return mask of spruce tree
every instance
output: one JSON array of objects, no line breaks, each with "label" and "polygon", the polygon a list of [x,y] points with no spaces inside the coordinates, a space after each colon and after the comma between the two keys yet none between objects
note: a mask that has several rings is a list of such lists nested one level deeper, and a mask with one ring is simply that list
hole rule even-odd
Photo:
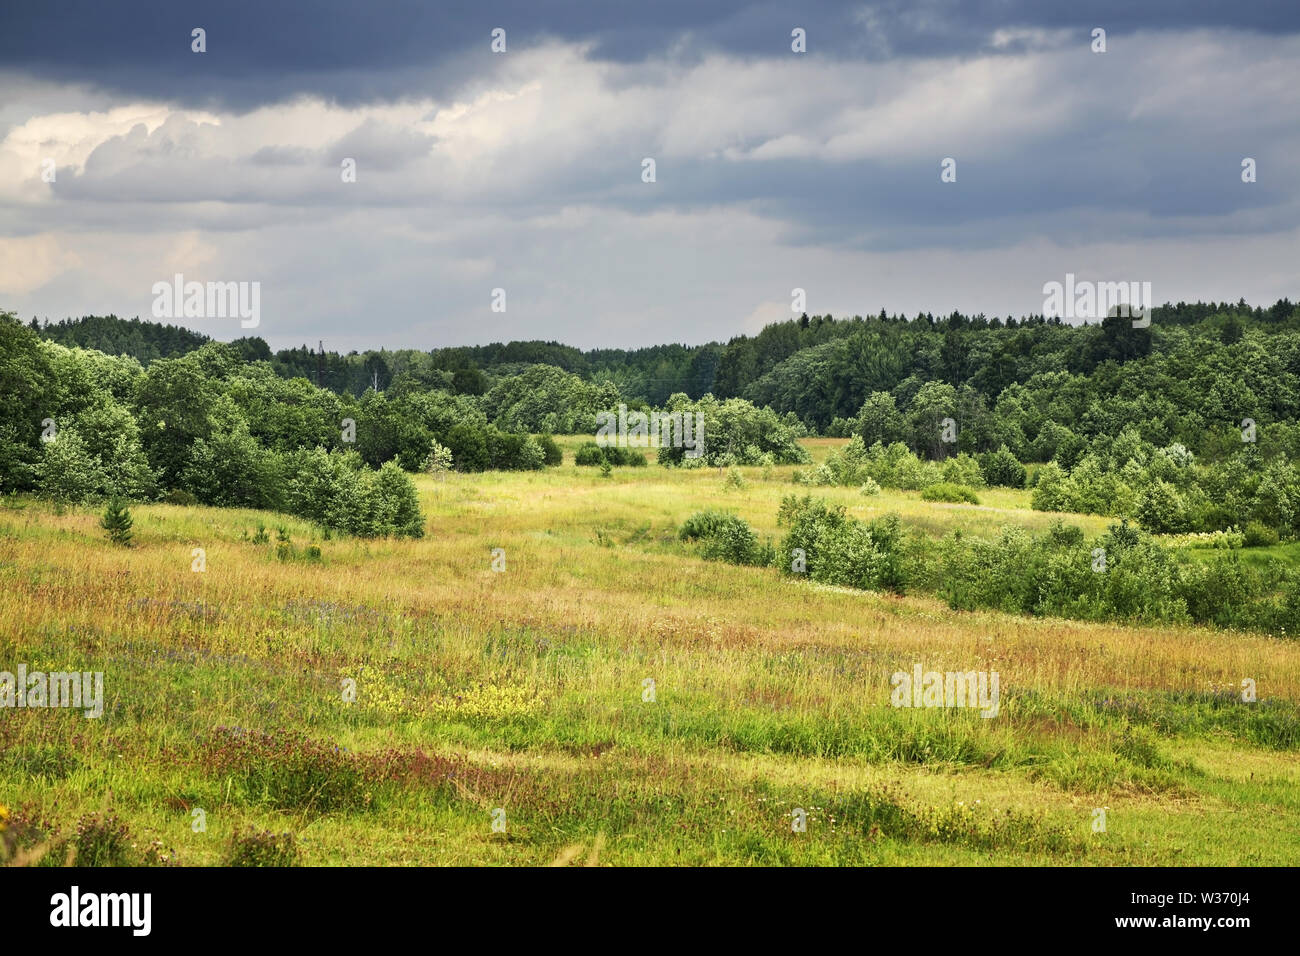
[{"label": "spruce tree", "polygon": [[133,522],[130,512],[121,501],[114,499],[109,502],[101,521],[101,527],[107,531],[109,539],[116,544],[129,547],[132,539],[131,529]]}]

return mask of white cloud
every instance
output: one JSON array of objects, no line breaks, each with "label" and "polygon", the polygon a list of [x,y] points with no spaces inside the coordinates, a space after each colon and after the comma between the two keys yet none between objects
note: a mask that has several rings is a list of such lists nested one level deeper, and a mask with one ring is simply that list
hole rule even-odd
[{"label": "white cloud", "polygon": [[39,288],[58,275],[81,264],[81,259],[74,253],[66,249],[56,236],[47,233],[13,238],[0,237],[0,293],[21,297]]},{"label": "white cloud", "polygon": [[[1030,312],[1041,305],[1041,284],[1070,272],[1151,280],[1158,299],[1293,297],[1296,233],[1275,231],[1295,204],[1296,184],[1283,178],[1286,157],[1297,155],[1295,67],[1300,40],[1229,34],[1135,34],[1102,56],[1053,35],[1008,34],[991,39],[1005,54],[918,60],[848,61],[813,55],[760,60],[720,54],[628,64],[591,60],[586,47],[556,43],[513,52],[444,101],[428,96],[352,107],[305,97],[243,113],[181,110],[161,103],[112,104],[76,90],[30,92],[31,110],[56,102],[59,110],[25,116],[12,97],[0,109],[7,128],[0,143],[0,306],[55,317],[92,312],[147,315],[152,283],[178,272],[201,279],[262,281],[265,307],[261,333],[277,347],[325,337],[332,347],[421,346],[529,337],[615,345],[722,338],[789,316],[789,289],[804,286],[813,312]],[[1068,148],[1133,164],[1155,191],[1163,182],[1148,160],[1164,148],[1174,162],[1209,121],[1216,148],[1260,158],[1262,201],[1152,215],[1135,180],[1117,182],[1131,208],[1118,214],[1099,202],[1104,178],[1059,186],[1071,200],[1052,211],[1003,208],[972,168],[1053,170]],[[859,164],[863,175],[845,195],[839,179],[811,201],[780,206],[794,164],[809,182],[838,165]],[[902,180],[880,170],[910,170],[933,191],[900,211],[887,203]],[[959,158],[959,191],[942,196],[954,211],[938,216],[938,161],[947,154]],[[907,236],[906,249],[873,252],[850,243],[855,237]],[[40,182],[40,160],[49,154],[60,167],[57,185]],[[337,162],[345,155],[357,159],[358,182],[342,183]],[[489,313],[489,292],[508,288],[509,312]],[[643,156],[659,160],[657,184],[640,183]],[[200,330],[225,338],[240,331],[208,325]],[[885,212],[870,218],[858,210],[870,201]],[[1235,160],[1223,174],[1235,189]],[[788,244],[795,226],[805,244]]]}]

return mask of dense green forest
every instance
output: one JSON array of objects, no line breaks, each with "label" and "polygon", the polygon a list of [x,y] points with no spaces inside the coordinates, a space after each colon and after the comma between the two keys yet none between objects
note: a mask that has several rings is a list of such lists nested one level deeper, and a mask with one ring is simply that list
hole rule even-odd
[{"label": "dense green forest", "polygon": [[[1256,526],[1255,534],[1300,532],[1300,310],[1284,299],[1267,308],[1225,303],[1167,305],[1154,309],[1146,329],[1118,316],[1077,327],[1037,317],[934,316],[800,317],[721,344],[583,351],[553,342],[516,342],[473,347],[340,353],[302,348],[273,352],[260,337],[219,344],[187,329],[108,316],[26,325],[8,315],[0,325],[0,489],[75,499],[185,495],[206,502],[308,511],[334,495],[375,498],[360,514],[387,513],[379,519],[328,517],[335,526],[387,533],[404,520],[374,502],[412,499],[400,473],[443,464],[461,470],[544,467],[559,460],[549,434],[595,433],[597,415],[619,405],[695,413],[708,423],[707,453],[696,461],[673,447],[659,450],[660,464],[682,466],[803,462],[806,456],[794,439],[811,434],[856,438],[854,444],[799,480],[811,484],[871,483],[958,497],[985,483],[1032,487],[1035,508],[1126,516],[1157,532],[1212,532]],[[303,487],[307,471],[336,490]]]},{"label": "dense green forest", "polygon": [[[553,366],[592,383],[611,382],[626,400],[658,407],[674,394],[744,398],[783,414],[792,410],[811,432],[847,434],[843,423],[855,418],[872,392],[890,392],[905,407],[925,382],[944,382],[993,409],[1008,386],[1054,387],[1040,376],[1063,373],[1092,382],[1069,397],[1077,412],[1151,374],[1178,376],[1200,362],[1217,374],[1240,359],[1230,348],[1246,339],[1293,357],[1300,325],[1300,310],[1285,298],[1268,308],[1226,303],[1182,303],[1154,308],[1150,328],[1134,330],[1125,318],[1075,326],[1037,316],[999,319],[964,314],[860,317],[807,316],[770,325],[756,335],[697,346],[663,345],[637,349],[581,350],[555,342],[515,342],[422,351],[411,349],[341,353],[304,346],[273,352],[260,337],[237,339],[233,344],[245,359],[266,361],[281,379],[302,378],[340,394],[361,395],[368,388],[442,389],[457,394],[482,395],[496,383],[534,365]],[[158,358],[174,358],[207,343],[207,337],[180,327],[91,315],[30,328],[60,344],[133,357],[145,365]],[[1167,379],[1141,391],[1166,394],[1158,416],[1168,430],[1177,424],[1167,409],[1183,404],[1178,395],[1168,396]],[[1197,421],[1183,427],[1203,429],[1214,408],[1199,408]],[[1265,390],[1264,402],[1286,390]]]},{"label": "dense green forest", "polygon": [[[612,381],[628,398],[659,406],[677,391],[698,398],[713,390],[714,376],[723,348],[715,343],[703,346],[665,345],[633,350],[599,349],[586,352],[555,342],[516,342],[423,351],[408,349],[342,353],[306,345],[274,352],[257,336],[232,341],[245,359],[267,361],[280,378],[303,378],[337,393],[359,396],[368,388],[387,390],[390,386],[445,389],[458,394],[483,395],[493,381],[516,374],[531,365],[550,365],[594,382]],[[32,319],[28,326],[44,338],[63,345],[128,356],[145,365],[158,358],[175,358],[212,341],[209,337],[185,328],[111,316],[86,316],[43,325]]]}]

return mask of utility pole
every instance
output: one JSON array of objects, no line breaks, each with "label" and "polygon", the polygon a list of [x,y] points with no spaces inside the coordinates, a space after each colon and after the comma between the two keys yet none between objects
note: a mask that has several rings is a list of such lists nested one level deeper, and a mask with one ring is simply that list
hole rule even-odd
[{"label": "utility pole", "polygon": [[323,340],[318,340],[319,346],[318,350],[317,373],[317,386],[322,388],[323,368]]}]

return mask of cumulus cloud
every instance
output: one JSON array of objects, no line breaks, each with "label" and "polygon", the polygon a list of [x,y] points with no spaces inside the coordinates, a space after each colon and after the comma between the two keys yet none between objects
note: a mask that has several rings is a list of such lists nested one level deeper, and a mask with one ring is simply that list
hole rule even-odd
[{"label": "cumulus cloud", "polygon": [[[215,94],[200,108],[189,95],[129,97],[72,80],[60,85],[32,65],[0,100],[0,238],[12,252],[0,268],[0,306],[57,318],[94,311],[147,315],[151,284],[182,270],[188,278],[263,282],[263,333],[276,347],[322,338],[339,347],[422,346],[512,338],[554,338],[588,346],[719,339],[789,315],[789,289],[807,287],[810,312],[1035,311],[1041,284],[1071,271],[1152,280],[1158,298],[1241,297],[1262,301],[1289,293],[1296,243],[1300,37],[1241,30],[1135,30],[1112,36],[1108,54],[1092,54],[1086,29],[1033,18],[991,31],[927,5],[905,15],[875,5],[852,20],[854,32],[889,42],[832,46],[814,56],[789,53],[788,26],[762,57],[742,43],[702,42],[695,27],[650,50],[616,52],[619,26],[587,36],[542,36],[512,44],[508,55],[460,49],[431,69],[409,62],[350,64],[255,103]],[[775,22],[740,4],[726,18],[740,37],[775,29]],[[509,290],[505,315],[487,309],[493,287]],[[1240,182],[1242,157],[1258,160],[1259,182]],[[371,97],[333,95],[342,75]],[[940,183],[942,158],[957,159],[957,182]],[[656,160],[657,182],[640,179],[645,157]],[[343,159],[356,160],[356,183],[339,176]],[[58,170],[54,183],[41,178],[46,157]],[[218,72],[209,79],[215,91],[233,83]],[[222,338],[241,333],[213,326],[201,330]]]}]

